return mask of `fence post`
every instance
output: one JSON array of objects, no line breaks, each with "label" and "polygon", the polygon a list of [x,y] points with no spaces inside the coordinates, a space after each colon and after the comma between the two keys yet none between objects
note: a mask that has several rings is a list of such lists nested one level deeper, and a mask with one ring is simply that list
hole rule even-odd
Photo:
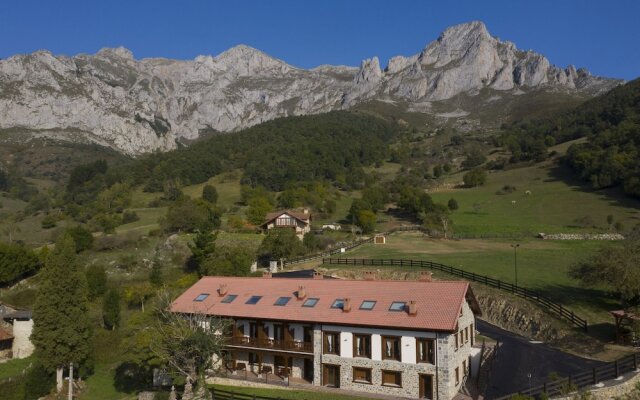
[{"label": "fence post", "polygon": [[620,376],[619,365],[618,360],[615,360],[614,364],[615,370],[615,372],[616,378]]},{"label": "fence post", "polygon": [[637,359],[638,353],[634,353],[633,358],[633,362],[634,370],[638,370],[638,361]]},{"label": "fence post", "polygon": [[597,380],[597,372],[595,366],[593,369],[593,383],[594,385],[598,383]]}]

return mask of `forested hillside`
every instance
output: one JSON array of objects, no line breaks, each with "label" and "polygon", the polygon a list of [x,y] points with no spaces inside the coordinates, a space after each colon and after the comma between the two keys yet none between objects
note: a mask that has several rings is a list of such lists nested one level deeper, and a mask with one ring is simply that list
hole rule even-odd
[{"label": "forested hillside", "polygon": [[500,139],[501,144],[509,148],[512,153],[511,161],[540,160],[546,158],[548,146],[574,139],[586,137],[587,143],[574,144],[570,147],[565,160],[582,179],[589,182],[596,189],[621,185],[626,193],[640,198],[640,79],[614,89],[608,93],[585,103],[573,110],[555,117],[539,121],[525,121],[505,128],[506,132]]},{"label": "forested hillside", "polygon": [[239,168],[244,168],[243,183],[253,186],[261,185],[271,190],[282,190],[287,183],[312,181],[326,179],[344,186],[351,186],[363,177],[362,167],[383,161],[388,153],[388,144],[398,134],[398,127],[381,119],[345,112],[333,112],[327,114],[277,119],[234,134],[214,136],[182,149],[162,154],[155,154],[141,159],[126,169],[134,172],[136,183],[144,183],[146,191],[162,191],[164,182],[169,179],[179,179],[181,184],[200,183],[221,172]]}]

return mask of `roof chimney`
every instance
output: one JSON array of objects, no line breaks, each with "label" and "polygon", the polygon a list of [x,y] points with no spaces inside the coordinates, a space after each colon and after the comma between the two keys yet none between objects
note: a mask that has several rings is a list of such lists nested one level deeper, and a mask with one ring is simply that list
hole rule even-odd
[{"label": "roof chimney", "polygon": [[324,277],[323,273],[315,271],[313,273],[313,279],[323,279]]},{"label": "roof chimney", "polygon": [[343,302],[343,309],[342,307],[343,312],[349,312],[351,309],[351,299],[349,298],[345,298]]},{"label": "roof chimney", "polygon": [[303,210],[303,214],[307,215],[309,214],[309,210],[308,208],[304,208]]},{"label": "roof chimney", "polygon": [[296,294],[298,299],[302,299],[306,297],[306,293],[305,286],[299,286]]},{"label": "roof chimney", "polygon": [[373,271],[365,271],[364,274],[364,279],[370,281],[372,281],[376,279],[376,273]]},{"label": "roof chimney", "polygon": [[265,278],[272,278],[272,272],[270,271],[263,271],[262,277]]},{"label": "roof chimney", "polygon": [[421,271],[419,278],[419,281],[424,282],[431,282],[432,280],[432,272],[430,271]]},{"label": "roof chimney", "polygon": [[408,306],[408,314],[411,315],[416,315],[417,313],[417,305],[415,300],[410,300]]},{"label": "roof chimney", "polygon": [[228,290],[227,284],[220,284],[218,290],[219,296],[223,296],[227,294]]}]

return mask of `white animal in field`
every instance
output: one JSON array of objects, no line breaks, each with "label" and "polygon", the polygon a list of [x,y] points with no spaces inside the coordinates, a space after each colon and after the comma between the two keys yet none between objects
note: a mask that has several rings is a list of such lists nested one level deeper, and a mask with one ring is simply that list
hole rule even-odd
[{"label": "white animal in field", "polygon": [[511,204],[512,202],[512,205],[514,205],[516,204],[516,200],[512,200]]},{"label": "white animal in field", "polygon": [[524,195],[530,196],[532,194],[530,190],[526,190],[524,193],[526,194]]}]

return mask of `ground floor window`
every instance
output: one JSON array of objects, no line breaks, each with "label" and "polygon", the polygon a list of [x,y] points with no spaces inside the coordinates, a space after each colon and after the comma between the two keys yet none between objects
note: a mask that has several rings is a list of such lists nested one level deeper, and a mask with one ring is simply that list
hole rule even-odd
[{"label": "ground floor window", "polygon": [[340,387],[340,367],[336,365],[323,364],[323,385],[326,386],[336,387]]},{"label": "ground floor window", "polygon": [[460,374],[459,367],[456,367],[455,370],[455,384],[456,386],[459,385],[460,381]]},{"label": "ground floor window", "polygon": [[371,383],[371,369],[369,368],[353,367],[353,382],[358,383]]},{"label": "ground floor window", "polygon": [[382,373],[382,385],[387,386],[403,387],[402,386],[402,373],[398,371],[389,371],[383,370]]}]

